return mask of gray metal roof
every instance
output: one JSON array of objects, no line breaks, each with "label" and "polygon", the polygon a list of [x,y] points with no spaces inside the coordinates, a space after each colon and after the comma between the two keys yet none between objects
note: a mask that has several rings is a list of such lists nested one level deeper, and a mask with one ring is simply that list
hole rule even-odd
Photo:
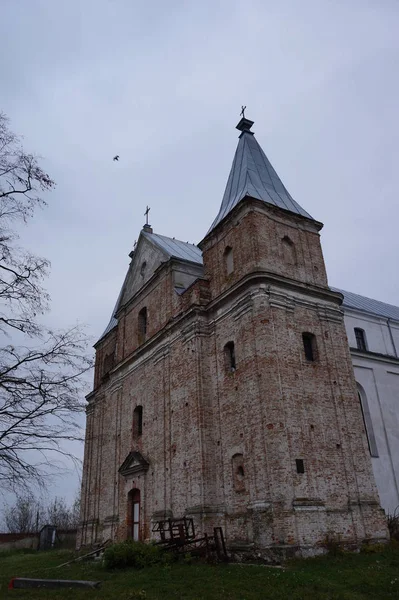
[{"label": "gray metal roof", "polygon": [[237,127],[242,130],[227,183],[219,213],[209,229],[208,233],[221,222],[232,209],[246,196],[261,200],[267,203],[311,219],[311,215],[304,210],[291,196],[285,187],[260,146],[250,129],[252,122],[245,119],[246,123],[240,127],[241,121]]},{"label": "gray metal roof", "polygon": [[203,264],[202,253],[198,246],[193,244],[153,233],[143,232],[141,233],[145,238],[154,243],[170,257],[172,257],[187,261],[193,262],[199,264]]},{"label": "gray metal roof", "polygon": [[344,297],[343,305],[344,309],[348,308],[391,319],[399,321],[399,307],[366,297],[336,288],[330,288],[333,290],[342,293]]}]

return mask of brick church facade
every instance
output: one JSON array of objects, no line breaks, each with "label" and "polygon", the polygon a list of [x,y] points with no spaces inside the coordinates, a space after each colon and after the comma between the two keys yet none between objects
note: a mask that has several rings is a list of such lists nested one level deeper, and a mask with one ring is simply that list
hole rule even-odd
[{"label": "brick church facade", "polygon": [[154,233],[148,224],[143,227],[109,325],[97,343],[94,390],[89,394],[82,492],[82,517],[78,545],[88,545],[107,539],[150,539],[153,520],[186,516],[194,518],[198,530],[211,531],[213,526],[222,526],[230,551],[269,553],[275,551],[314,552],[331,533],[347,543],[386,539],[387,531],[374,480],[343,319],[342,295],[328,287],[319,233],[323,225],[311,217],[288,193],[251,131],[253,123],[244,117],[237,126],[240,138],[218,216],[198,247]]}]

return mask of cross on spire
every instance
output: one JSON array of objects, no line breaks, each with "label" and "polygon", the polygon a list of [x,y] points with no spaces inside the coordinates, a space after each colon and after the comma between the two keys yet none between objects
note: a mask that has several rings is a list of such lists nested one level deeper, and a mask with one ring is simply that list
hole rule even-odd
[{"label": "cross on spire", "polygon": [[149,225],[148,218],[149,211],[151,210],[150,207],[148,207],[147,205],[146,210],[144,214],[146,218],[146,225]]},{"label": "cross on spire", "polygon": [[241,106],[241,111],[240,115],[244,118],[245,118],[245,111],[247,107],[245,106]]}]

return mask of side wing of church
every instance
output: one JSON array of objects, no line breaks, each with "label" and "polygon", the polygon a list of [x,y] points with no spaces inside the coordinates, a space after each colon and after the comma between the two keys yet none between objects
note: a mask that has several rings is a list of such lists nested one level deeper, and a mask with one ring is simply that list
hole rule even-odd
[{"label": "side wing of church", "polygon": [[148,224],[142,230],[109,325],[97,343],[94,391],[88,396],[86,440],[82,492],[82,520],[78,544],[88,545],[108,539],[151,539],[152,522],[165,518],[193,517],[198,531],[209,531],[215,526],[222,526],[230,551],[270,554],[274,552],[315,552],[331,532],[347,543],[386,539],[388,533],[379,501],[343,318],[342,295],[328,286],[319,233],[323,225],[311,217],[288,193],[251,131],[253,123],[244,117],[237,126],[241,134],[219,213],[198,247],[154,233]]}]

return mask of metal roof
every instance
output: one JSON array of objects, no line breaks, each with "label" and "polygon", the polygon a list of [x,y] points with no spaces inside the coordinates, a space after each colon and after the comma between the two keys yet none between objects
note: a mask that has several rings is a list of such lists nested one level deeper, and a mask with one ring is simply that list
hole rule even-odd
[{"label": "metal roof", "polygon": [[399,307],[366,297],[336,288],[331,287],[332,290],[342,293],[344,297],[343,306],[345,308],[356,310],[399,321]]},{"label": "metal roof", "polygon": [[202,253],[198,246],[193,244],[153,233],[143,232],[141,233],[145,238],[154,243],[170,257],[172,257],[187,261],[193,262],[199,264],[203,264]]},{"label": "metal roof", "polygon": [[229,176],[219,213],[209,229],[208,233],[222,221],[226,216],[244,197],[249,196],[310,219],[312,218],[292,197],[285,187],[268,159],[250,129],[253,122],[243,118],[236,127],[242,131],[238,144]]}]

